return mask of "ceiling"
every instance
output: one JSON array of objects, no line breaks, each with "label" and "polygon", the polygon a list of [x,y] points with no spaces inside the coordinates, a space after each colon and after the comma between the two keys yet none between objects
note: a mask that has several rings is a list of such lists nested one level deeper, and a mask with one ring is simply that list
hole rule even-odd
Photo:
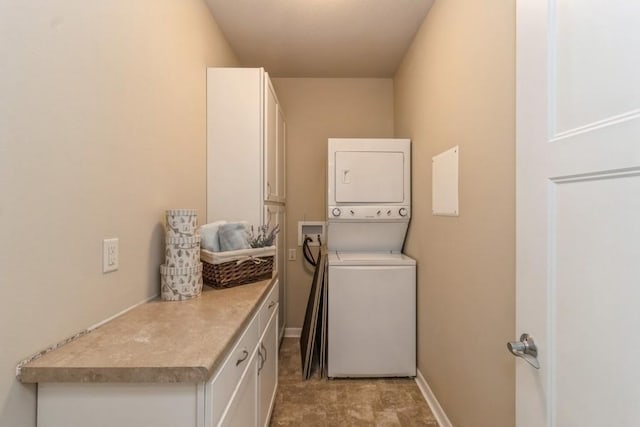
[{"label": "ceiling", "polygon": [[392,77],[396,69],[429,10],[434,0],[205,0],[217,22],[244,67],[264,67],[272,76],[281,77]]}]

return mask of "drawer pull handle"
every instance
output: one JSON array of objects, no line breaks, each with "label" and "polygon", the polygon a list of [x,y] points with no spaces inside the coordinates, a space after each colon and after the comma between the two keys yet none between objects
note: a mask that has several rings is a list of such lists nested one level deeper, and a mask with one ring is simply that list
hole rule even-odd
[{"label": "drawer pull handle", "polygon": [[264,366],[265,358],[264,358],[260,348],[258,350],[258,354],[260,358],[259,362],[258,373],[259,375]]},{"label": "drawer pull handle", "polygon": [[258,349],[258,353],[260,357],[260,364],[258,370],[258,374],[260,374],[262,369],[264,368],[265,363],[267,359],[267,350],[263,343],[261,342]]},{"label": "drawer pull handle", "polygon": [[268,304],[268,309],[270,309],[276,304],[275,301],[271,301],[269,305]]},{"label": "drawer pull handle", "polygon": [[236,365],[237,366],[241,364],[243,362],[248,358],[249,354],[247,350],[243,350],[243,356],[239,359],[237,360]]}]

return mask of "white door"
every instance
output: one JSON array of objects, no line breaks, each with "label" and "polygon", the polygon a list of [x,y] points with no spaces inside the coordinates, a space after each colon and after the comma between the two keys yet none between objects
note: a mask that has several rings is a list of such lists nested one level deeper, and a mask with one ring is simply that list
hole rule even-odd
[{"label": "white door", "polygon": [[517,392],[516,415],[518,427],[637,426],[640,419],[640,340],[636,334],[640,321],[640,24],[640,2],[636,0],[569,0],[541,1],[517,0],[517,324],[515,335],[530,333],[538,347],[539,371],[520,359],[516,361]]}]

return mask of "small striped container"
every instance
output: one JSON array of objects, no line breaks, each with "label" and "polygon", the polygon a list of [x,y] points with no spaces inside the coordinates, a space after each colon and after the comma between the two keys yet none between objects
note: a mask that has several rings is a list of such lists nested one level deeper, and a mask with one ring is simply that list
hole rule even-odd
[{"label": "small striped container", "polygon": [[164,265],[160,265],[161,279],[161,299],[167,301],[178,301],[187,300],[198,297],[201,294],[203,285],[202,274],[203,265],[200,263],[193,267],[179,268],[175,268]]}]

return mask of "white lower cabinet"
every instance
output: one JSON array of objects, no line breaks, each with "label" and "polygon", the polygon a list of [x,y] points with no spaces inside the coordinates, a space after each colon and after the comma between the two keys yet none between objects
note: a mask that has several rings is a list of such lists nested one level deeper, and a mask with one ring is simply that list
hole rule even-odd
[{"label": "white lower cabinet", "polygon": [[236,398],[238,387],[244,377],[249,376],[257,376],[254,368],[259,336],[259,314],[261,310],[252,320],[219,370],[206,385],[205,390],[207,403],[205,407],[206,415],[206,427],[212,427],[218,425],[226,410]]},{"label": "white lower cabinet", "polygon": [[272,315],[256,351],[248,363],[247,369],[240,381],[227,409],[218,425],[222,427],[251,426],[268,426],[277,388],[277,310]]},{"label": "white lower cabinet", "polygon": [[278,329],[278,304],[279,288],[277,280],[270,292],[228,355],[210,381],[198,384],[180,383],[141,384],[135,383],[43,383],[38,386],[37,426],[42,427],[67,427],[72,426],[95,427],[137,427],[142,426],[165,427],[213,427],[218,426],[241,427],[262,427],[268,425],[277,387]]},{"label": "white lower cabinet", "polygon": [[278,344],[277,334],[279,286],[277,282],[265,300],[258,312],[219,371],[207,385],[204,392],[210,394],[209,404],[204,410],[210,409],[212,417],[207,419],[206,427],[221,426],[243,427],[268,425],[277,387],[277,366]]},{"label": "white lower cabinet", "polygon": [[259,426],[268,426],[272,409],[274,404],[277,387],[277,362],[278,336],[278,312],[276,307],[265,330],[260,345],[261,355],[261,361],[258,372],[259,388],[258,401],[259,399]]},{"label": "white lower cabinet", "polygon": [[[280,231],[276,237],[276,252],[274,269],[278,272],[280,277],[285,276],[285,271],[287,259],[286,252],[286,243],[287,239],[286,230],[286,210],[283,205],[269,204],[264,205],[264,224],[267,224],[271,228],[279,224]],[[284,335],[286,316],[286,304],[283,302],[286,301],[286,285],[282,284],[279,288],[279,306],[278,325],[277,327],[280,338]]]}]

